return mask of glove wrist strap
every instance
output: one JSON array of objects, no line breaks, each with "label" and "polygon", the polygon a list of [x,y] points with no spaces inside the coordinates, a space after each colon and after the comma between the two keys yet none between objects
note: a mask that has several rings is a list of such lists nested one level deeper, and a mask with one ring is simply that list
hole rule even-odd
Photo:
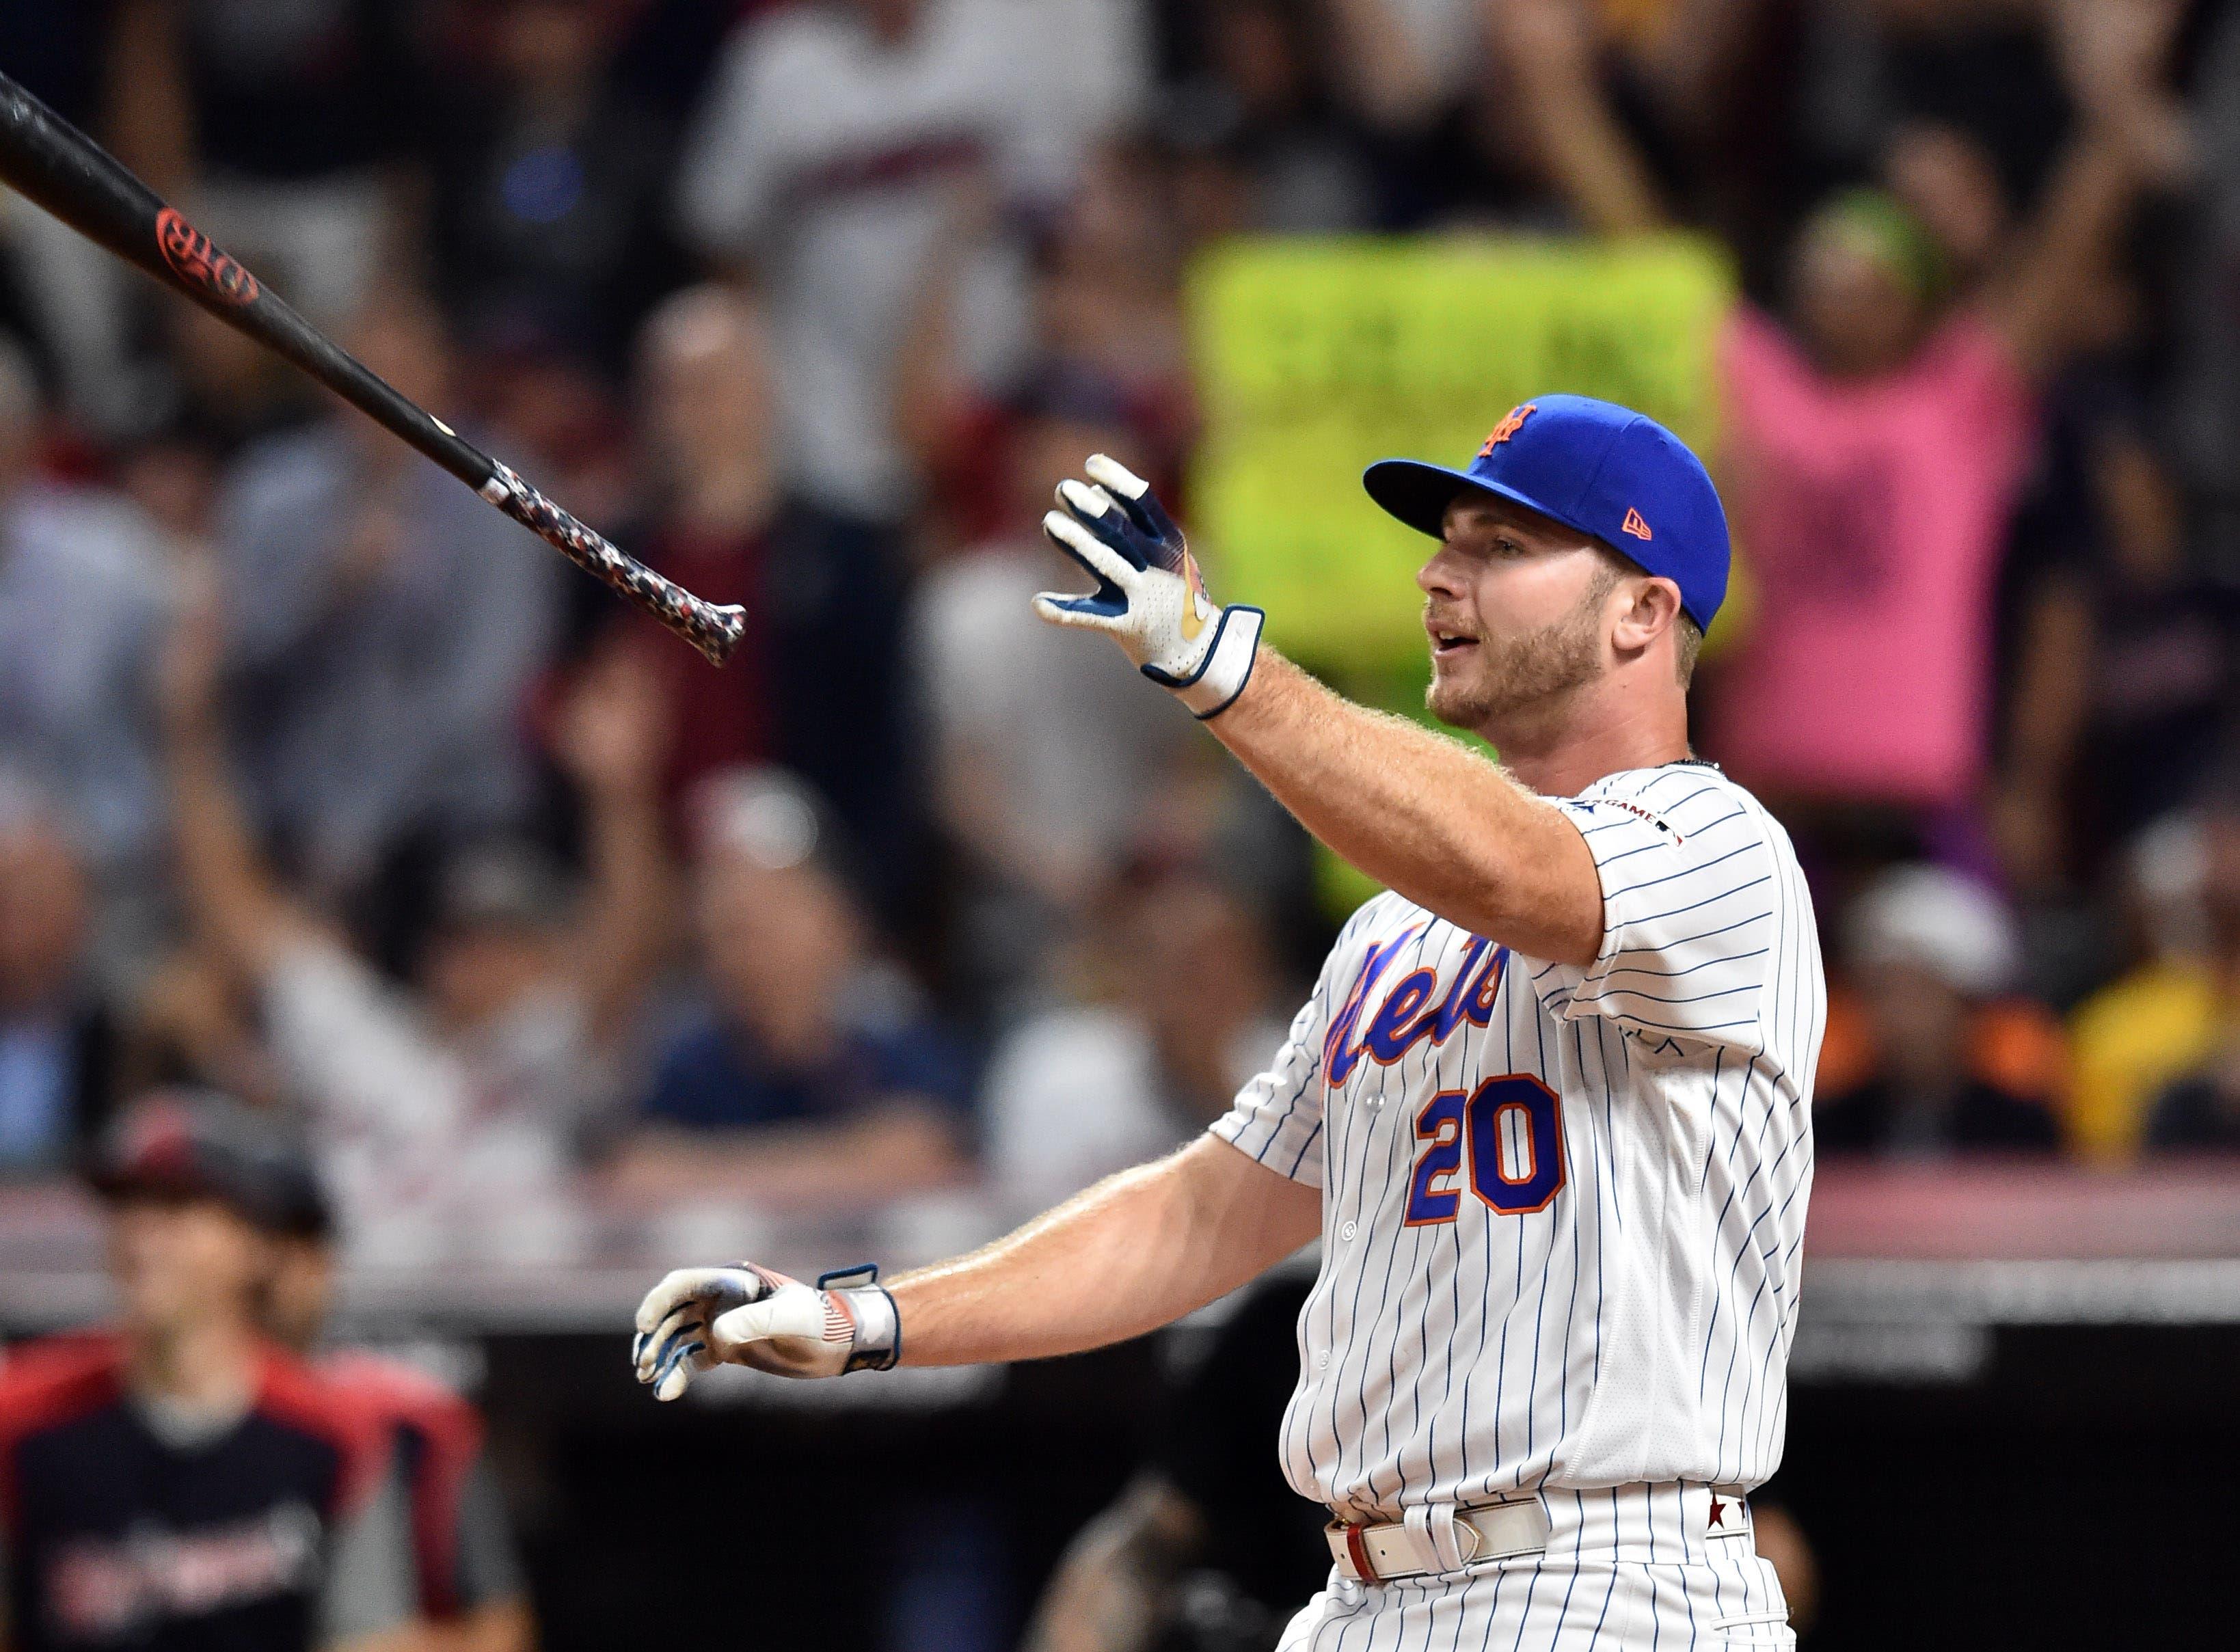
[{"label": "glove wrist strap", "polygon": [[1263,610],[1238,604],[1223,610],[1217,635],[1195,675],[1180,680],[1146,665],[1144,674],[1170,689],[1200,721],[1209,720],[1225,709],[1242,693],[1250,677],[1265,617]]},{"label": "glove wrist strap", "polygon": [[855,1336],[843,1374],[865,1369],[883,1370],[894,1368],[899,1358],[901,1338],[898,1309],[890,1294],[877,1282],[877,1267],[869,1266],[822,1276],[817,1286],[841,1302],[855,1325]]}]

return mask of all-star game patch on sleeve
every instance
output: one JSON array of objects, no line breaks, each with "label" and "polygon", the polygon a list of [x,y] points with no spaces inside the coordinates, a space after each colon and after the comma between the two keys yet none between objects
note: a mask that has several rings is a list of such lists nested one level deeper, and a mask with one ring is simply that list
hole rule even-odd
[{"label": "all-star game patch on sleeve", "polygon": [[1567,1020],[1601,1016],[1646,1037],[1761,1049],[1780,938],[1798,897],[1796,865],[1780,830],[1759,804],[1710,764],[1689,762],[1614,774],[1559,805],[1577,823],[1597,865],[1603,900],[1604,938],[1599,955],[1587,969],[1543,963],[1536,984]]}]

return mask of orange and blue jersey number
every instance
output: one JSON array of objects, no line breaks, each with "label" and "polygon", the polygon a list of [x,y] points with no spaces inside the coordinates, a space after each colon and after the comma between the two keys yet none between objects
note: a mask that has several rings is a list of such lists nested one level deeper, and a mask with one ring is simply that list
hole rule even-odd
[{"label": "orange and blue jersey number", "polygon": [[1415,1129],[1421,1149],[1411,1178],[1406,1220],[1411,1227],[1453,1221],[1460,1209],[1462,1181],[1466,1175],[1470,1191],[1483,1203],[1503,1215],[1524,1215],[1544,1209],[1564,1183],[1564,1169],[1559,1098],[1538,1077],[1509,1074],[1486,1080],[1473,1091],[1444,1090],[1433,1096],[1416,1119]]}]

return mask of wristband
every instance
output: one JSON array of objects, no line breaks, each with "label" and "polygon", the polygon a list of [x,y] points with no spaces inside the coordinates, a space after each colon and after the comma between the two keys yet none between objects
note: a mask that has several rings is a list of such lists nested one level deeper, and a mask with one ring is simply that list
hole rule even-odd
[{"label": "wristband", "polygon": [[898,1309],[890,1292],[877,1283],[877,1264],[865,1264],[851,1269],[829,1272],[817,1277],[817,1289],[828,1294],[849,1316],[855,1329],[851,1346],[843,1375],[865,1369],[887,1370],[898,1362],[901,1342]]},{"label": "wristband", "polygon": [[1212,719],[1234,702],[1248,684],[1257,657],[1258,642],[1264,623],[1264,610],[1237,604],[1222,610],[1216,636],[1195,672],[1187,677],[1177,677],[1149,663],[1140,668],[1143,675],[1173,691],[1201,722]]}]

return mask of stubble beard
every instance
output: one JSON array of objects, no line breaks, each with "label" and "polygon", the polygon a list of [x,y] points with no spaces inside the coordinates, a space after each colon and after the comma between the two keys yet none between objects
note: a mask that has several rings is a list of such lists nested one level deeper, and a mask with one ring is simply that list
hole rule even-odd
[{"label": "stubble beard", "polygon": [[1610,585],[1600,580],[1569,615],[1510,642],[1498,656],[1480,660],[1478,671],[1467,680],[1434,680],[1426,695],[1427,709],[1437,720],[1451,727],[1482,733],[1524,714],[1552,704],[1597,679],[1603,671],[1600,610]]}]

